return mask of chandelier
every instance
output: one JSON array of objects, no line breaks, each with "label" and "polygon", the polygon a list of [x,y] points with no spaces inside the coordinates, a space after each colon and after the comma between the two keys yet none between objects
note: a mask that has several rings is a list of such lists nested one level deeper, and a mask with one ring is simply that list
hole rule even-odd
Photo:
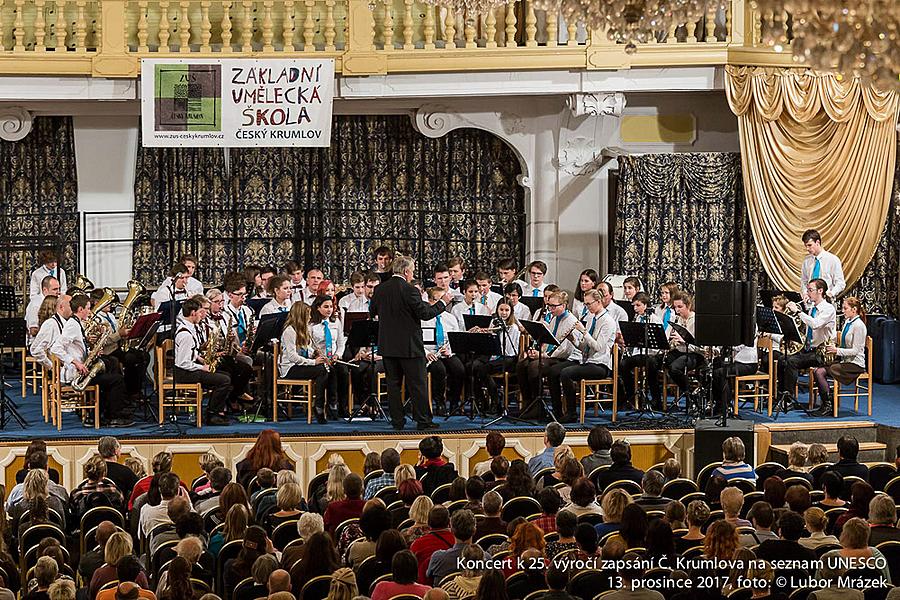
[{"label": "chandelier", "polygon": [[789,42],[793,59],[823,71],[836,71],[844,75],[859,77],[863,82],[873,84],[881,88],[900,90],[900,2],[896,0],[754,0],[751,4],[762,16],[762,42],[778,51],[783,51]]}]

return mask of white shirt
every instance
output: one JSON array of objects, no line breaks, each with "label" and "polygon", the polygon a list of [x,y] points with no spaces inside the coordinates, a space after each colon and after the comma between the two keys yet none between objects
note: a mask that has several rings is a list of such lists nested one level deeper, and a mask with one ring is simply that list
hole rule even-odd
[{"label": "white shirt", "polygon": [[438,348],[436,342],[436,319],[441,319],[444,335],[444,341],[447,345],[449,356],[453,355],[452,351],[449,346],[449,331],[461,331],[459,319],[455,316],[445,311],[433,319],[421,322],[423,333],[424,346],[426,354],[437,352]]},{"label": "white shirt", "polygon": [[[672,321],[686,328],[693,337],[695,333],[695,313],[691,312],[689,317],[686,320],[676,316]],[[703,349],[697,345],[689,344],[680,344],[680,343],[675,346],[675,350],[685,353],[691,352],[698,353],[702,353]],[[671,336],[674,329],[670,328],[667,333]]]},{"label": "white shirt", "polygon": [[[552,350],[549,354],[552,358],[556,358],[562,360],[566,360],[571,354],[576,347],[566,335],[573,330],[577,319],[571,312],[567,310],[558,317],[551,317],[550,323],[546,325],[548,329],[561,344]],[[547,353],[548,349],[546,345],[542,345],[541,350]],[[576,333],[576,340],[581,335]]]},{"label": "white shirt", "polygon": [[331,356],[338,358],[342,358],[344,353],[346,339],[343,333],[343,327],[340,319],[335,319],[334,321],[326,320],[314,325],[310,324],[310,334],[314,347],[319,349],[322,355],[326,355],[325,327],[327,326],[331,334]]},{"label": "white shirt", "polygon": [[518,327],[515,325],[507,325],[505,330],[502,329],[496,332],[500,342],[502,352],[504,357],[517,357],[519,354],[520,341],[521,333]]},{"label": "white shirt", "polygon": [[[255,319],[253,311],[248,305],[244,304],[239,307],[235,307],[229,302],[227,302],[224,310],[225,318],[231,328],[235,330],[236,335],[238,331],[239,315],[242,315],[243,319],[245,335],[249,334],[251,326]],[[245,340],[241,340],[239,334],[237,340],[239,344],[243,344]]]},{"label": "white shirt", "polygon": [[629,317],[627,311],[614,301],[612,299],[607,307],[606,307],[616,326],[617,331],[619,328],[618,322],[622,321],[629,321]]},{"label": "white shirt", "polygon": [[[816,347],[825,343],[829,338],[834,339],[835,326],[836,322],[836,312],[835,307],[824,299],[814,306],[816,313],[816,317],[811,317],[812,309],[809,314],[801,312],[797,315],[800,319],[807,327],[807,332],[811,328],[813,333],[811,343],[812,347]],[[803,341],[806,342],[807,336],[803,336]]]},{"label": "white shirt", "polygon": [[489,290],[487,294],[483,296],[479,296],[476,301],[478,303],[486,306],[490,314],[494,314],[497,305],[500,300],[503,299],[503,296],[491,290]]},{"label": "white shirt", "polygon": [[531,316],[530,312],[527,306],[521,302],[517,302],[513,309],[513,314],[517,320],[529,320]]},{"label": "white shirt", "polygon": [[[523,296],[542,297],[544,289],[548,284],[546,281],[537,287],[534,287],[529,284],[525,284],[522,289],[523,289]],[[534,291],[537,290],[537,293]]]},{"label": "white shirt", "polygon": [[577,298],[573,298],[572,305],[572,311],[579,320],[583,322],[588,318],[589,311],[583,302]]},{"label": "white shirt", "polygon": [[369,309],[370,301],[365,295],[358,297],[353,292],[341,298],[338,303],[338,306],[341,310],[341,316],[349,312],[363,312],[368,313]]},{"label": "white shirt", "polygon": [[201,370],[203,365],[199,363],[201,339],[196,325],[188,321],[182,321],[178,326],[175,337],[175,365],[177,368],[189,371],[196,371]]},{"label": "white shirt", "polygon": [[303,301],[305,296],[306,285],[305,280],[301,280],[299,283],[295,283],[291,282],[291,302],[294,303],[299,301]]},{"label": "white shirt", "polygon": [[615,343],[617,324],[614,320],[608,308],[596,315],[588,315],[586,322],[587,331],[579,337],[579,342],[568,357],[568,361],[575,361],[587,364],[596,364],[603,365],[612,370],[612,348]]},{"label": "white shirt", "polygon": [[[672,322],[676,320],[676,314],[674,308],[667,305],[659,305],[654,308],[654,313],[660,320],[658,321],[662,324],[666,323],[664,319],[666,311],[669,310],[669,322]],[[670,329],[666,324],[665,329],[666,333],[669,335]]]},{"label": "white shirt", "polygon": [[296,365],[303,366],[310,366],[315,365],[315,361],[314,357],[315,349],[311,342],[305,347],[298,349],[296,332],[293,327],[286,327],[282,333],[278,367],[280,377],[286,377],[291,367]]},{"label": "white shirt", "polygon": [[823,249],[817,256],[809,254],[803,260],[801,271],[801,283],[800,292],[802,296],[806,291],[807,285],[811,279],[815,266],[816,259],[819,259],[820,269],[819,278],[824,280],[828,286],[826,293],[829,297],[833,298],[839,295],[844,289],[846,285],[842,268],[842,264],[839,258],[833,254]]},{"label": "white shirt", "polygon": [[72,361],[76,360],[83,362],[87,355],[87,351],[81,321],[76,317],[72,317],[65,323],[62,333],[55,339],[50,347],[50,351],[53,355],[57,356],[64,366],[61,375],[62,382],[69,383],[77,376],[77,370]]},{"label": "white shirt", "polygon": [[276,314],[280,312],[288,312],[292,304],[291,299],[288,299],[285,305],[281,305],[273,298],[272,300],[262,307],[259,314],[260,318],[266,315],[272,314]]},{"label": "white shirt", "polygon": [[44,321],[37,334],[32,341],[30,347],[31,355],[41,364],[49,369],[52,368],[52,362],[47,353],[55,340],[62,334],[65,324],[67,320],[62,318],[59,314],[55,314],[50,318]]},{"label": "white shirt", "polygon": [[[842,338],[841,343],[837,345],[837,355],[841,362],[855,364],[865,369],[865,355],[867,332],[867,326],[859,317],[855,317],[846,321],[842,329]],[[843,331],[847,331],[846,335],[843,335]]]},{"label": "white shirt", "polygon": [[[46,266],[42,265],[31,273],[29,285],[29,297],[32,298],[42,295],[41,281],[46,277],[52,274]],[[57,266],[54,277],[59,281],[61,294],[67,290],[67,284],[66,273],[61,267]]]},{"label": "white shirt", "polygon": [[488,315],[492,314],[486,306],[477,301],[470,306],[463,302],[456,304],[452,307],[451,312],[457,319],[461,331],[466,331],[463,315],[467,314],[482,315]]},{"label": "white shirt", "polygon": [[[172,278],[165,279],[159,287],[151,296],[151,300],[157,309],[163,303],[172,300],[173,288]],[[174,299],[177,301],[182,301],[187,299],[193,295],[188,289],[186,283],[185,288],[181,289],[174,288]],[[201,292],[202,294],[202,285]]]},{"label": "white shirt", "polygon": [[40,325],[38,324],[39,316],[39,309],[45,297],[44,295],[39,293],[37,296],[32,296],[30,299],[25,311],[25,317],[26,327],[29,331],[27,334],[28,339],[31,340],[30,331],[31,328],[36,328]]},{"label": "white shirt", "polygon": [[754,365],[758,364],[759,358],[757,348],[755,344],[750,346],[744,345],[743,344],[734,347],[734,362]]}]

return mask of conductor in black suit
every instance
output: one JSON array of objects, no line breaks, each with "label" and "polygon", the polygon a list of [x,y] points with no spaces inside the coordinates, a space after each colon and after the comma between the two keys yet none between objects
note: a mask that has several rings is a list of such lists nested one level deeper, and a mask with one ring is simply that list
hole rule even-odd
[{"label": "conductor in black suit", "polygon": [[432,421],[432,415],[427,402],[426,371],[426,361],[422,334],[421,321],[432,319],[444,311],[451,298],[449,292],[433,306],[422,300],[420,291],[409,283],[413,277],[416,262],[407,256],[398,256],[392,262],[393,277],[376,287],[370,306],[370,314],[379,319],[378,348],[382,357],[387,381],[387,391],[392,426],[397,430],[403,430],[405,420],[401,392],[402,381],[406,380],[406,390],[412,402],[412,415],[419,430],[433,429],[439,426]]}]

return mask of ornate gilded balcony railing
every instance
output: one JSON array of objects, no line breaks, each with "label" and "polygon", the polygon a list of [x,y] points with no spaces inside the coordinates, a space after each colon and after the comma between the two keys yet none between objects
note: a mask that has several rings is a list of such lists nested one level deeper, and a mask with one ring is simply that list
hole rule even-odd
[{"label": "ornate gilded balcony railing", "polygon": [[624,45],[609,41],[604,31],[586,31],[582,24],[565,22],[562,17],[535,9],[531,0],[520,0],[484,14],[456,13],[414,0],[0,0],[0,74],[85,74],[108,77],[136,77],[141,57],[232,57],[301,56],[334,57],[337,71],[346,75],[416,72],[539,69],[612,69],[636,66],[723,65],[737,56],[784,62],[788,53],[765,59],[773,50],[760,47],[762,20],[741,0],[731,0],[728,10],[708,13],[696,23],[686,23],[658,33],[655,40],[628,54]]}]

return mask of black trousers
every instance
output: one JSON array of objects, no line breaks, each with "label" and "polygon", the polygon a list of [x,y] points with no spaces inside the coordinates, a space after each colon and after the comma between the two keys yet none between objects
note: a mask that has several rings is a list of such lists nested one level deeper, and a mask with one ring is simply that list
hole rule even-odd
[{"label": "black trousers", "polygon": [[[516,367],[516,372],[523,403],[521,410],[526,411],[524,418],[540,418],[543,412],[540,407],[532,406],[540,388],[541,379],[553,366],[562,361],[552,358],[533,359],[527,358],[520,361]],[[531,409],[527,410],[530,405]]]},{"label": "black trousers", "polygon": [[146,369],[149,362],[149,353],[134,348],[126,352],[119,349],[108,355],[117,359],[122,368],[125,382],[126,391],[129,396],[135,396],[140,394],[143,390],[146,379]]},{"label": "black trousers", "polygon": [[431,388],[433,402],[443,405],[449,404],[450,410],[454,409],[460,404],[466,380],[466,368],[459,356],[453,356],[441,358],[428,364],[427,372],[431,374]]},{"label": "black trousers", "polygon": [[316,414],[324,414],[325,408],[326,388],[328,377],[328,373],[323,365],[293,365],[287,373],[287,378],[292,379],[309,379],[314,381],[315,399],[314,405]]},{"label": "black trousers", "polygon": [[353,361],[358,367],[350,370],[350,377],[352,384],[354,397],[357,405],[363,403],[375,390],[375,384],[374,380],[378,373],[384,373],[384,366],[382,360],[376,360],[373,367],[371,361]]},{"label": "black trousers", "polygon": [[209,413],[225,414],[227,400],[232,390],[231,378],[227,373],[218,371],[211,373],[200,370],[190,371],[175,367],[174,372],[175,383],[200,383],[203,388],[210,390],[209,399],[207,409]]},{"label": "black trousers", "polygon": [[387,388],[391,422],[396,427],[403,427],[405,420],[401,389],[404,380],[406,385],[406,392],[411,402],[413,419],[419,424],[432,423],[432,415],[427,401],[426,374],[426,361],[424,356],[411,358],[389,357],[384,357],[383,361],[387,382]]},{"label": "black trousers", "polygon": [[581,364],[574,361],[565,361],[559,375],[565,398],[563,414],[572,417],[576,415],[578,400],[577,396],[580,389],[580,382],[585,379],[604,379],[610,377],[611,371],[606,365],[589,363]]},{"label": "black trousers", "polygon": [[779,364],[784,364],[783,371],[779,378],[779,391],[788,393],[793,396],[799,374],[800,371],[812,367],[817,367],[821,366],[818,356],[813,350],[808,352],[802,352],[787,356],[785,360],[779,361]]},{"label": "black trousers", "polygon": [[675,350],[667,352],[665,360],[667,371],[672,381],[677,384],[681,391],[687,390],[689,384],[687,374],[689,371],[697,369],[705,364],[705,360],[703,356],[697,353],[691,352],[686,353]]},{"label": "black trousers", "polygon": [[751,364],[735,362],[729,365],[722,365],[714,368],[712,374],[712,397],[714,404],[714,409],[716,414],[721,414],[727,407],[733,397],[733,390],[731,386],[731,377],[736,376],[744,376],[754,374],[757,370],[758,365],[755,363]]},{"label": "black trousers", "polygon": [[328,404],[333,411],[339,414],[345,414],[347,409],[349,385],[350,378],[349,369],[346,365],[336,363],[330,367],[330,371],[327,374],[327,383],[326,387],[329,400]]},{"label": "black trousers", "polygon": [[645,375],[650,392],[650,397],[652,404],[655,408],[661,407],[661,387],[658,374],[660,365],[658,355],[640,354],[626,357],[620,360],[619,367],[620,382],[624,393],[625,403],[633,402],[636,392],[634,380],[634,371],[640,367],[645,367],[646,371]]},{"label": "black trousers", "polygon": [[101,417],[105,420],[120,418],[130,418],[133,413],[134,408],[128,396],[119,361],[114,356],[103,356],[99,358],[104,364],[104,370],[89,382],[99,387]]},{"label": "black trousers", "polygon": [[497,395],[497,381],[491,376],[496,373],[514,372],[517,360],[517,357],[500,357],[492,359],[488,357],[479,357],[474,360],[472,366],[475,379],[475,386],[478,393],[482,390],[486,390],[487,396],[486,400],[489,405],[499,402]]},{"label": "black trousers", "polygon": [[217,365],[217,372],[222,372],[228,374],[231,380],[231,389],[228,399],[229,403],[235,402],[239,398],[247,391],[248,385],[253,373],[253,367],[245,361],[237,360],[232,356],[222,356]]}]

